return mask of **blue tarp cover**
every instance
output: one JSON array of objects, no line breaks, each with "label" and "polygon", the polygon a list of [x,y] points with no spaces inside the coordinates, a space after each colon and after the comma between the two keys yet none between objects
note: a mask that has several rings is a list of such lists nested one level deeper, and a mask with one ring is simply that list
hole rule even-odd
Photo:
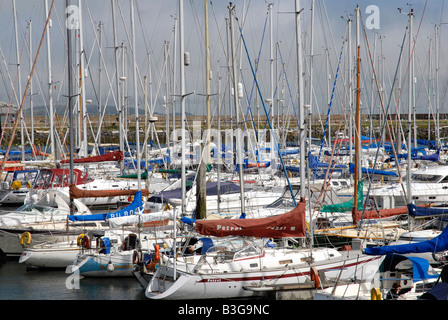
[{"label": "blue tarp cover", "polygon": [[104,221],[107,219],[121,217],[125,216],[134,215],[137,213],[137,210],[142,209],[143,204],[142,199],[142,192],[140,191],[135,192],[135,193],[133,202],[126,207],[120,210],[113,213],[90,214],[84,215],[69,215],[68,218],[71,221],[77,222],[88,221]]},{"label": "blue tarp cover", "polygon": [[380,269],[384,270],[395,271],[396,267],[401,261],[408,260],[412,262],[412,277],[413,281],[419,281],[427,279],[439,278],[439,274],[428,274],[429,266],[430,266],[429,261],[425,259],[420,257],[413,257],[405,256],[397,254],[388,254],[385,258]]},{"label": "blue tarp cover", "polygon": [[[393,171],[382,170],[367,168],[362,167],[364,168],[361,168],[362,173],[375,174],[389,176],[398,176],[397,172]],[[350,173],[354,174],[355,166],[353,163],[350,163],[349,166]]]},{"label": "blue tarp cover", "polygon": [[384,255],[390,253],[404,254],[413,253],[421,253],[430,252],[434,253],[444,251],[448,249],[448,227],[443,230],[443,232],[439,235],[430,240],[414,243],[398,245],[394,245],[377,247],[371,247],[365,248],[365,253],[371,255]]},{"label": "blue tarp cover", "polygon": [[411,216],[430,216],[448,214],[448,207],[423,207],[417,206],[414,204],[408,204],[408,211]]}]

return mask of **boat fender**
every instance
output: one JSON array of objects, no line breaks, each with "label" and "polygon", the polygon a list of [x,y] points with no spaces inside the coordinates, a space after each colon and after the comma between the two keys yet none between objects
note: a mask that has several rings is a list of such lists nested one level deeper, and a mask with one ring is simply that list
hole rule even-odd
[{"label": "boat fender", "polygon": [[19,190],[21,187],[21,182],[17,180],[14,180],[12,183],[12,188],[15,190]]},{"label": "boat fender", "polygon": [[90,249],[91,247],[91,243],[90,239],[86,234],[82,239],[82,247],[86,249]]},{"label": "boat fender", "polygon": [[114,270],[114,265],[111,263],[110,262],[107,266],[107,271],[109,272],[113,272]]},{"label": "boat fender", "polygon": [[82,239],[87,235],[83,233],[84,234],[80,234],[77,239],[77,246],[82,246]]},{"label": "boat fender", "polygon": [[310,275],[311,281],[314,281],[316,289],[320,287],[320,279],[316,268],[315,267],[311,267],[310,270]]},{"label": "boat fender", "polygon": [[382,300],[382,297],[381,292],[377,287],[376,289],[375,287],[371,289],[371,300]]},{"label": "boat fender", "polygon": [[134,250],[133,255],[133,264],[136,264],[141,261],[141,252],[140,252],[136,250]]},{"label": "boat fender", "polygon": [[31,242],[31,233],[29,232],[24,232],[21,236],[20,240],[20,244],[23,246],[26,242],[26,244],[30,244]]},{"label": "boat fender", "polygon": [[163,212],[164,211],[167,211],[172,209],[172,206],[169,204],[167,204],[164,208]]},{"label": "boat fender", "polygon": [[160,260],[160,247],[157,243],[155,246],[155,259],[159,264]]}]

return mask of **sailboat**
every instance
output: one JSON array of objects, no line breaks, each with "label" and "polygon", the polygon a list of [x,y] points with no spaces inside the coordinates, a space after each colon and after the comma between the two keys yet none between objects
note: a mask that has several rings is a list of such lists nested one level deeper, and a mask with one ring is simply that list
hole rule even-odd
[{"label": "sailboat", "polygon": [[[205,254],[170,258],[165,265],[158,268],[144,292],[149,299],[206,299],[256,297],[266,297],[269,293],[293,287],[299,289],[313,279],[315,287],[319,287],[319,275],[331,278],[365,277],[372,269],[376,270],[381,262],[381,257],[369,257],[358,250],[339,251],[332,248],[293,248],[286,246],[278,246],[268,243],[268,238],[283,240],[307,237],[305,217],[306,205],[304,194],[305,190],[300,188],[301,198],[293,209],[285,213],[265,218],[251,219],[195,220],[195,229],[198,234],[230,239],[227,245],[221,243],[209,249]],[[296,0],[296,15],[299,22],[299,4]],[[305,179],[301,175],[301,184],[305,185]],[[233,5],[228,8],[232,17]],[[238,246],[235,242],[234,236],[238,236]],[[300,150],[303,156],[305,151],[303,146]]]},{"label": "sailboat", "polygon": [[379,267],[382,259],[378,257],[369,257],[358,250],[339,251],[332,248],[304,248],[270,247],[266,246],[266,239],[261,246],[256,240],[246,237],[267,238],[306,237],[304,214],[306,205],[305,201],[301,201],[296,208],[282,215],[272,217],[256,219],[233,219],[196,221],[196,229],[199,233],[211,236],[226,237],[238,235],[242,236],[243,246],[235,246],[231,241],[226,247],[222,244],[211,249],[203,255],[186,256],[177,260],[175,270],[172,259],[165,266],[159,267],[147,287],[145,293],[149,299],[195,299],[236,298],[262,296],[266,296],[271,292],[294,286],[298,289],[319,274],[325,274],[326,279],[340,277],[344,279],[352,277],[366,277],[368,272]]}]

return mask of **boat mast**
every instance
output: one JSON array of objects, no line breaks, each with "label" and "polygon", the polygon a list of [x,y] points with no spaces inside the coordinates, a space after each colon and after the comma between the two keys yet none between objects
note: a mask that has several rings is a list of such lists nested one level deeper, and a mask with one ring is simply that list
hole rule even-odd
[{"label": "boat mast", "polygon": [[[20,57],[18,40],[17,21],[17,15],[16,4],[15,0],[13,0],[14,23],[15,33],[16,54],[17,62],[17,74],[19,93],[19,97],[22,97],[21,70],[20,65]],[[24,132],[23,115],[23,111],[22,113],[21,109],[17,115],[19,117],[15,120],[20,122],[21,128],[21,151],[22,161],[26,160],[25,159],[24,156],[25,152],[24,147],[25,143],[24,142]],[[20,117],[20,120],[18,119]],[[6,156],[5,159],[6,161]]]},{"label": "boat mast", "polygon": [[204,0],[205,16],[205,60],[206,70],[205,74],[206,86],[206,124],[207,134],[206,143],[201,143],[201,149],[199,163],[199,169],[196,186],[196,210],[198,219],[204,219],[206,216],[206,176],[207,164],[209,163],[210,147],[210,73],[209,50],[208,9],[208,0]]},{"label": "boat mast", "polygon": [[78,38],[79,46],[79,50],[80,86],[81,93],[79,95],[80,102],[79,106],[82,110],[81,136],[79,137],[82,141],[80,146],[81,146],[80,152],[82,153],[84,157],[88,156],[87,131],[87,116],[86,103],[85,80],[85,66],[84,68],[85,60],[85,53],[83,40],[82,13],[82,1],[78,0],[79,20]]},{"label": "boat mast", "polygon": [[355,127],[355,160],[354,183],[354,213],[357,209],[358,197],[358,182],[361,178],[360,171],[360,160],[359,155],[361,151],[360,138],[360,75],[360,65],[361,61],[360,54],[360,34],[359,30],[360,24],[359,10],[359,6],[357,6],[355,12],[356,10],[356,40],[357,54],[356,85],[356,104]]},{"label": "boat mast", "polygon": [[135,117],[136,151],[136,158],[137,166],[136,164],[137,172],[138,190],[141,190],[141,174],[140,170],[141,162],[140,143],[139,126],[139,116],[138,103],[137,80],[137,74],[136,51],[135,35],[134,10],[134,0],[130,0],[131,8],[130,16],[131,20],[132,44],[133,69],[134,98],[135,113]]},{"label": "boat mast", "polygon": [[[67,32],[67,54],[68,76],[68,87],[69,109],[69,127],[70,149],[70,166],[69,173],[70,171],[70,176],[69,180],[71,184],[75,183],[74,178],[74,163],[73,158],[75,141],[74,140],[74,131],[73,118],[74,102],[72,78],[73,77],[72,62],[72,26],[68,25],[66,26]],[[70,5],[70,0],[66,0],[66,12],[69,16],[71,13],[68,9]],[[72,212],[74,209],[73,199],[70,195],[70,211]]]},{"label": "boat mast", "polygon": [[[413,86],[412,81],[413,83],[412,65],[410,64],[409,72],[408,103],[408,126],[407,157],[408,155],[407,162],[407,202],[409,205],[412,201],[411,182],[410,175],[411,177],[411,169],[412,165],[411,154],[412,145],[411,140],[412,130],[411,132],[412,126],[412,90]],[[412,37],[413,29],[413,9],[410,10],[409,17],[409,61],[411,61],[412,57],[413,35]],[[410,219],[410,231],[412,231],[412,219]]]},{"label": "boat mast", "polygon": [[[115,56],[114,54],[115,62],[116,81],[117,99],[117,103],[116,101],[117,106],[118,116],[119,138],[119,149],[124,152],[123,131],[123,115],[121,103],[120,86],[120,79],[118,65],[119,65],[118,60],[118,38],[117,33],[116,18],[115,14],[116,10],[115,5],[116,0],[111,0],[112,8],[113,33],[114,37],[114,44]],[[120,163],[120,172],[124,172],[124,162],[123,159]]]},{"label": "boat mast", "polygon": [[[29,91],[30,91],[29,95],[30,99],[29,98],[30,108],[31,128],[31,143],[34,144],[34,116],[33,95],[33,89],[32,82],[30,82],[30,86]],[[32,22],[33,21],[29,20],[29,62],[30,69],[31,71],[32,61]]]},{"label": "boat mast", "polygon": [[241,130],[240,126],[239,111],[239,95],[240,93],[238,89],[237,72],[236,59],[235,54],[234,31],[233,11],[235,7],[230,1],[228,8],[229,10],[230,36],[231,36],[231,59],[233,70],[233,82],[234,94],[233,94],[235,109],[237,126],[236,131],[236,150],[237,162],[239,170],[240,191],[241,207],[241,216],[245,216],[246,211],[245,208],[244,180],[243,176],[242,143]]},{"label": "boat mast", "polygon": [[296,26],[296,38],[297,60],[298,89],[299,97],[298,110],[299,108],[299,131],[300,165],[299,171],[300,179],[300,197],[302,200],[305,196],[305,185],[306,181],[305,172],[305,157],[306,127],[305,123],[304,100],[304,76],[302,56],[302,50],[301,45],[302,41],[301,36],[301,21],[300,14],[302,10],[300,7],[300,0],[295,0]]}]

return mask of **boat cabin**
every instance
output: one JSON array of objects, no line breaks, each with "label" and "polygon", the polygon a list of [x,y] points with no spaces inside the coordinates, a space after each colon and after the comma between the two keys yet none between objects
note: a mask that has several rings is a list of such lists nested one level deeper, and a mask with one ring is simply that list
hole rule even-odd
[{"label": "boat cabin", "polygon": [[[36,178],[33,188],[36,189],[46,189],[56,187],[69,187],[70,181],[70,169],[41,169],[39,173]],[[73,175],[74,183],[77,185],[84,184],[93,181],[93,179],[89,177],[87,173],[83,173],[80,169],[73,169]]]},{"label": "boat cabin", "polygon": [[29,188],[33,186],[37,175],[39,171],[34,169],[32,170],[23,170],[11,171],[5,172],[5,177],[1,185],[1,190],[19,189],[22,187],[27,187]]}]

